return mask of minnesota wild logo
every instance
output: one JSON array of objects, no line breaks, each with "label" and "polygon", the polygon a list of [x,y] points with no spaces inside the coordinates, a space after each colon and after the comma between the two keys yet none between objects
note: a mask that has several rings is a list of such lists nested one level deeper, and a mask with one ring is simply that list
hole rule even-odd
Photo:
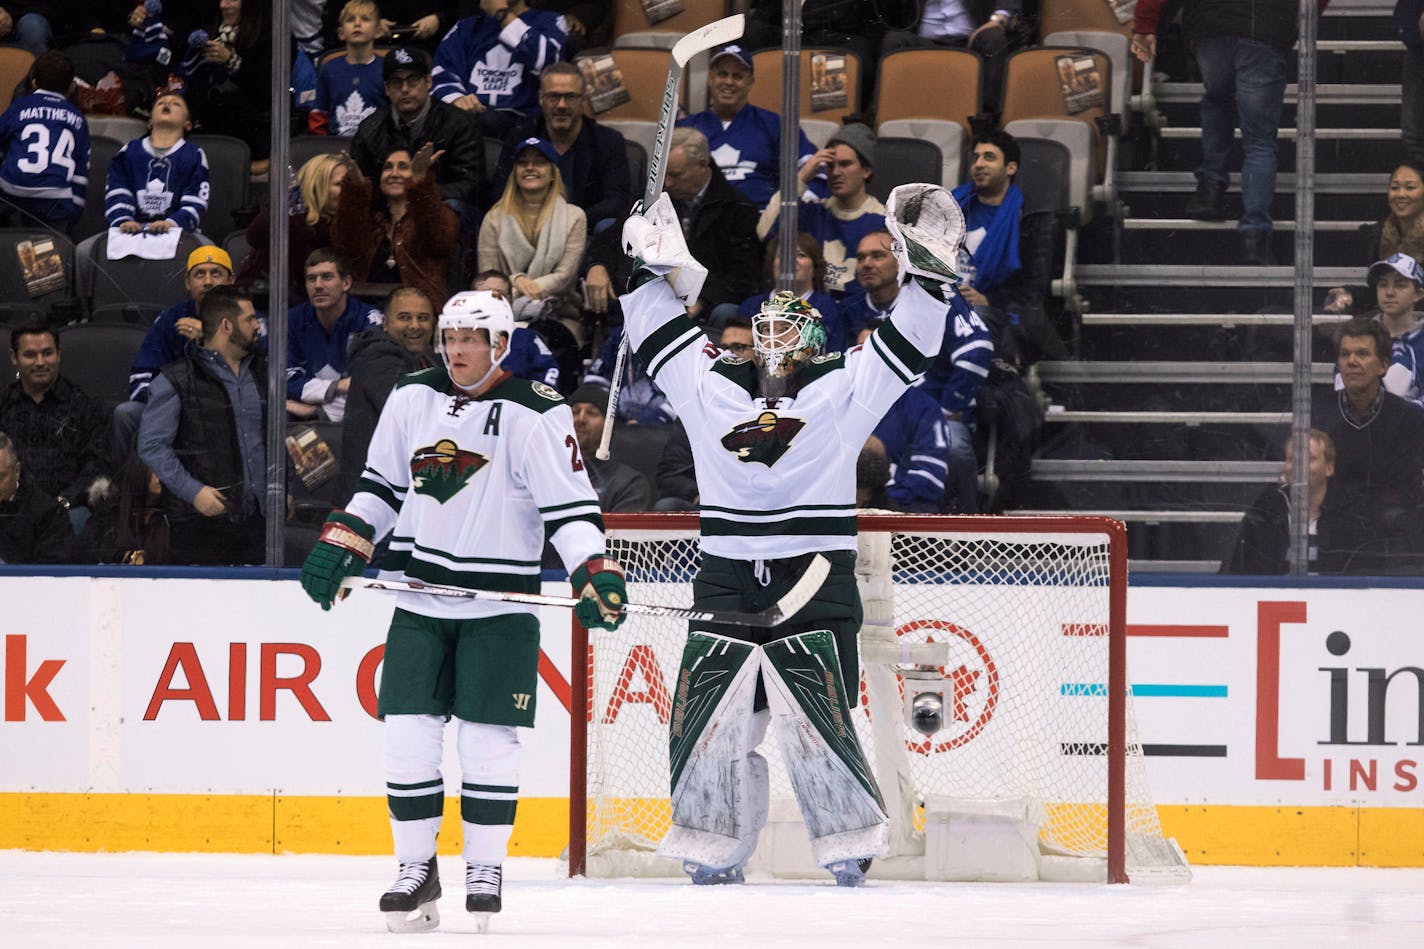
[{"label": "minnesota wild logo", "polygon": [[432,446],[419,449],[414,453],[410,464],[413,477],[412,485],[416,493],[429,496],[443,504],[464,488],[474,474],[488,463],[489,457],[478,453],[459,449],[454,440],[442,439]]},{"label": "minnesota wild logo", "polygon": [[773,411],[764,411],[754,420],[741,423],[721,439],[721,444],[745,463],[758,462],[770,467],[776,463],[790,447],[792,441],[805,425],[804,420],[793,417],[778,417]]}]

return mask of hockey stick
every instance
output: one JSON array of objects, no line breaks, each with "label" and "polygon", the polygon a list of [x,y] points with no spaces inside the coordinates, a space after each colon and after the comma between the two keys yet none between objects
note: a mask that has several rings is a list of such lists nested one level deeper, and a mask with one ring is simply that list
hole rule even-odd
[{"label": "hockey stick", "polygon": [[[675,619],[766,628],[777,626],[794,616],[818,591],[828,575],[830,563],[822,554],[814,557],[797,583],[774,605],[760,612],[717,611],[648,604],[624,603],[623,611],[629,614],[667,617]],[[356,576],[346,578],[341,584],[344,589],[362,588],[392,592],[410,592],[449,597],[573,608],[581,601],[579,597],[469,589],[405,580],[389,580]]]},{"label": "hockey stick", "polygon": [[[676,116],[682,78],[687,63],[697,54],[716,48],[740,37],[744,29],[745,15],[737,14],[713,22],[687,34],[677,41],[671,52],[671,62],[661,105],[653,152],[649,157],[648,175],[642,205],[643,210],[651,207],[662,191],[671,144],[671,135]],[[626,327],[617,352],[613,375],[610,380],[609,396],[603,431],[596,453],[597,460],[606,461],[610,456],[610,446],[621,388],[621,381],[629,348]]]}]

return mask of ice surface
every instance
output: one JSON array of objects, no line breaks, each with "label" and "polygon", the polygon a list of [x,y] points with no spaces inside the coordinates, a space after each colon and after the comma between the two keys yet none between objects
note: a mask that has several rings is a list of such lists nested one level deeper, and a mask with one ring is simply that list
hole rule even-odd
[{"label": "ice surface", "polygon": [[0,851],[0,945],[8,949],[55,946],[227,949],[231,947],[366,947],[435,949],[453,944],[534,947],[650,946],[767,949],[854,947],[1022,946],[1267,947],[1419,946],[1424,927],[1424,869],[1279,869],[1196,867],[1193,882],[1178,886],[1110,886],[1081,884],[956,884],[873,882],[858,890],[839,890],[829,883],[792,883],[753,879],[741,887],[695,888],[681,881],[567,881],[553,860],[520,858],[506,864],[504,911],[493,919],[488,936],[475,936],[474,922],[463,911],[463,864],[458,857],[441,857],[442,921],[439,932],[401,937],[386,932],[376,899],[395,874],[393,858],[301,855],[107,854]]}]

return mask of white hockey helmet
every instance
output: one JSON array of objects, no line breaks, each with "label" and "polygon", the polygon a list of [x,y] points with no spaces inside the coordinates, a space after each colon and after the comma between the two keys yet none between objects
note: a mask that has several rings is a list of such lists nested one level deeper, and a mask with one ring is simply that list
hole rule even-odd
[{"label": "white hockey helmet", "polygon": [[[491,291],[462,291],[452,296],[444,305],[439,316],[434,347],[449,371],[444,344],[444,331],[454,329],[484,329],[488,336],[492,351],[498,348],[500,337],[510,340],[516,326],[510,304]],[[492,365],[497,368],[509,349],[506,345],[505,352],[496,357],[492,354]]]},{"label": "white hockey helmet", "polygon": [[801,365],[823,352],[827,337],[822,314],[801,297],[790,291],[778,291],[762,304],[759,311],[753,318],[753,350],[756,361],[763,375],[770,378],[788,377]]}]

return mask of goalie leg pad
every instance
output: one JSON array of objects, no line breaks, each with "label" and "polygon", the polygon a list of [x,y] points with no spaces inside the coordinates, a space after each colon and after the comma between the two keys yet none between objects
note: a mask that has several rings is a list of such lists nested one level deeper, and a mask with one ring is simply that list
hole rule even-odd
[{"label": "goalie leg pad", "polygon": [[388,803],[397,860],[402,864],[424,862],[434,856],[444,802],[444,783],[440,770],[445,719],[434,715],[386,715],[383,730],[383,741]]},{"label": "goalie leg pad", "polygon": [[739,867],[750,856],[767,813],[766,762],[752,752],[765,733],[766,718],[753,715],[759,646],[696,630],[690,634],[679,672],[669,739],[671,773],[672,825],[659,847],[658,853],[715,871]]},{"label": "goalie leg pad", "polygon": [[808,830],[815,862],[822,866],[853,859],[884,855],[888,841],[888,820],[879,789],[856,736],[847,699],[842,687],[834,635],[828,630],[818,630],[780,639],[763,647],[762,666],[773,723],[797,800]]}]

